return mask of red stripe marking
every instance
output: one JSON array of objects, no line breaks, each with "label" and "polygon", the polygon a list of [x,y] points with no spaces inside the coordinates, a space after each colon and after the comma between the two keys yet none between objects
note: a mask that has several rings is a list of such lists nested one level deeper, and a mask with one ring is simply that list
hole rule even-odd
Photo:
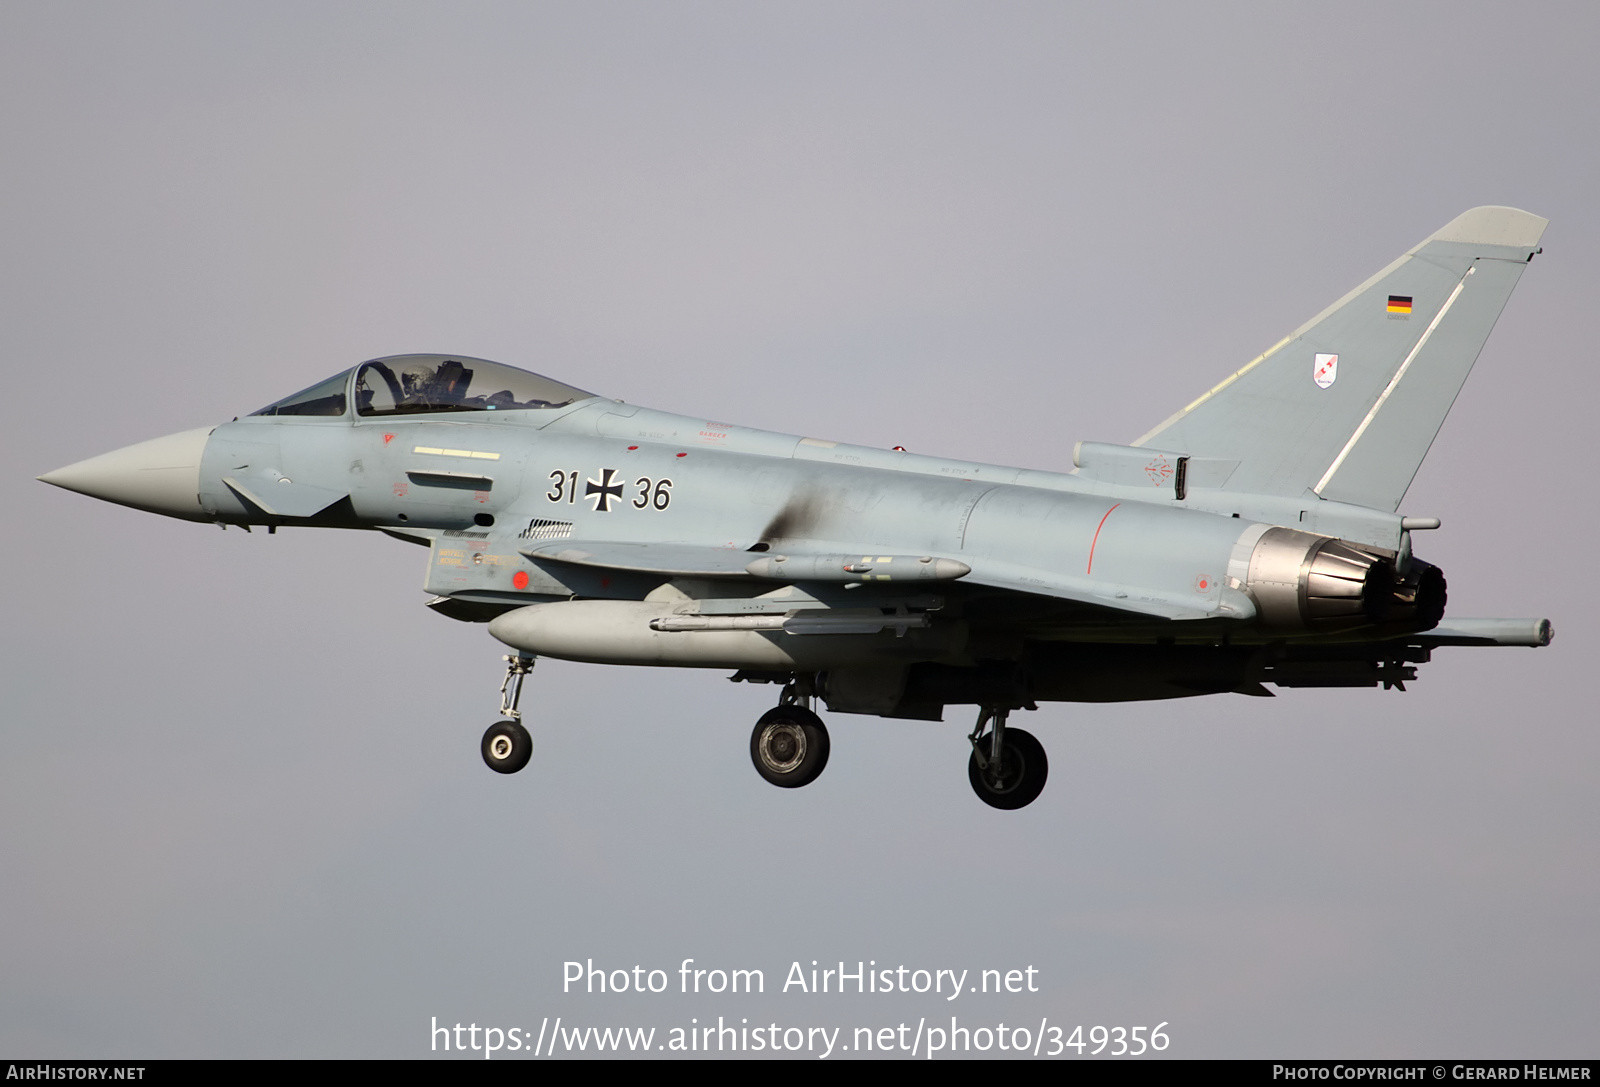
[{"label": "red stripe marking", "polygon": [[1092,573],[1092,567],[1095,549],[1101,529],[1112,512],[1120,506],[1120,501],[1105,512],[1097,528],[1092,540],[1087,563],[1086,574]]}]

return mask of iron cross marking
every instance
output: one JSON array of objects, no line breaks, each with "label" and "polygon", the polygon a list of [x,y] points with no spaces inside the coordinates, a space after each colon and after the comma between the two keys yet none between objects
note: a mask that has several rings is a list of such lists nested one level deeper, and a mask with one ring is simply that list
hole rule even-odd
[{"label": "iron cross marking", "polygon": [[609,504],[612,499],[622,500],[623,485],[619,482],[613,483],[614,469],[603,469],[599,481],[592,478],[586,480],[585,498],[594,501],[594,509],[599,512],[609,512]]}]

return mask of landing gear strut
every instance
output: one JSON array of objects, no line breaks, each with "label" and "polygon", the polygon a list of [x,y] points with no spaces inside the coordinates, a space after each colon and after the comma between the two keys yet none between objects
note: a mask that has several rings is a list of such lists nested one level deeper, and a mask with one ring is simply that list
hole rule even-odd
[{"label": "landing gear strut", "polygon": [[826,726],[810,707],[813,697],[809,676],[798,677],[785,688],[779,705],[766,713],[759,719],[752,733],[750,747],[752,761],[757,771],[767,781],[783,788],[796,788],[809,784],[821,774],[828,761],[830,743]]},{"label": "landing gear strut", "polygon": [[[969,761],[969,780],[977,796],[990,806],[1005,810],[1015,810],[1028,805],[1040,795],[1048,777],[1048,761],[1042,744],[1031,734],[1019,728],[1006,727],[1006,720],[1010,710],[1005,707],[986,706],[981,708],[974,730],[968,737],[973,749]],[[984,734],[985,725],[993,726]]]},{"label": "landing gear strut", "polygon": [[490,769],[503,774],[515,773],[526,766],[532,755],[532,738],[521,722],[519,703],[523,680],[533,669],[536,657],[519,654],[504,656],[509,667],[501,688],[501,713],[507,719],[496,722],[484,734],[481,745],[481,755]]}]

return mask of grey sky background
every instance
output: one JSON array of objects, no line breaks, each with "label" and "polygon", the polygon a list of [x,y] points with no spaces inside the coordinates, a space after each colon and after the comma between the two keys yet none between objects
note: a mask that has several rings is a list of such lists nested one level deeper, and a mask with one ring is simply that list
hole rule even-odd
[{"label": "grey sky background", "polygon": [[[854,1027],[917,1022],[1167,1025],[1176,1056],[1594,1056],[1600,981],[1596,779],[1593,437],[1600,17],[1590,5],[535,4],[22,4],[0,6],[0,310],[7,382],[0,503],[7,529],[0,740],[0,1052],[15,1056],[426,1056],[430,1016],[451,1023],[688,1026],[690,1018]],[[831,715],[831,766],[803,791],[767,787],[748,765],[748,730],[772,694],[706,673],[541,663],[524,696],[536,739],[533,764],[506,780],[483,768],[476,746],[497,705],[500,644],[422,608],[423,551],[371,533],[244,534],[144,515],[45,487],[31,477],[110,448],[240,415],[371,356],[445,350],[500,360],[632,402],[775,430],[1062,470],[1077,439],[1128,442],[1466,207],[1511,203],[1552,223],[1402,509],[1445,521],[1417,547],[1448,575],[1452,616],[1550,616],[1558,640],[1547,650],[1441,650],[1409,692],[1300,690],[1136,705],[1049,705],[1019,721],[1048,746],[1052,777],[1041,800],[1016,814],[986,809],[966,785],[965,710],[938,724]],[[792,960],[967,969],[1038,967],[1040,993],[1001,997],[806,996],[777,992]],[[763,968],[768,992],[754,997],[561,995],[563,960]]]}]

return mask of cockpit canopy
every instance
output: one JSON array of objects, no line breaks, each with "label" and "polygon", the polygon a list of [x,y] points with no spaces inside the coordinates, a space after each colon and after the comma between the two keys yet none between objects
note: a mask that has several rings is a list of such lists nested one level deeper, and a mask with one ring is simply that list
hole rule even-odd
[{"label": "cockpit canopy", "polygon": [[283,415],[336,417],[345,415],[347,408],[347,388],[352,370],[347,370],[335,376],[252,413],[255,416]]},{"label": "cockpit canopy", "polygon": [[533,373],[489,361],[461,356],[427,355],[404,355],[375,360],[362,365],[357,372],[354,387],[355,408],[361,416],[469,411],[545,409],[561,407],[594,395]]},{"label": "cockpit canopy", "polygon": [[463,356],[416,354],[374,359],[251,414],[336,417],[347,415],[349,396],[353,396],[356,413],[362,417],[448,412],[548,409],[561,407],[595,395],[527,371],[484,360]]}]

